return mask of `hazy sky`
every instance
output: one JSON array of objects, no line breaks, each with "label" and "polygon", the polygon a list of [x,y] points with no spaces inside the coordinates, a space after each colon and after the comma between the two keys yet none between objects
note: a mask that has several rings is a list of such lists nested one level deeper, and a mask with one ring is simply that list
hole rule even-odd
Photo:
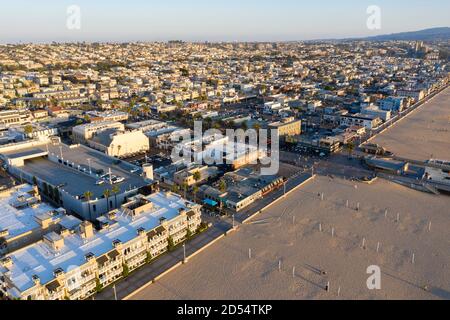
[{"label": "hazy sky", "polygon": [[[270,41],[301,40],[372,35],[416,30],[440,26],[450,26],[450,1],[445,0],[269,0],[87,0],[0,0],[0,43],[27,42],[76,41],[156,41],[177,39],[189,41]],[[366,12],[368,5],[378,5],[381,9],[381,30],[370,30],[365,26],[368,16]],[[68,15],[66,8],[71,5],[78,5],[81,10],[81,30],[69,30],[66,25]]]}]

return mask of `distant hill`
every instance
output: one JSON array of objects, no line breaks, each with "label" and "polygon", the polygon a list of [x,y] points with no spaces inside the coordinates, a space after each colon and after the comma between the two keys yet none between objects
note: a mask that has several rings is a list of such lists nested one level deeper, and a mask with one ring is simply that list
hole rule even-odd
[{"label": "distant hill", "polygon": [[439,28],[434,28],[417,31],[398,33],[386,35],[382,35],[364,38],[363,40],[374,41],[427,41],[446,40],[450,40],[450,27],[441,27]]}]

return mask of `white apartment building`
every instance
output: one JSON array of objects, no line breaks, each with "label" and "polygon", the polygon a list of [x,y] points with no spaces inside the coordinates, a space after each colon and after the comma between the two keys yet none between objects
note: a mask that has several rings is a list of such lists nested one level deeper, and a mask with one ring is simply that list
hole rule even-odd
[{"label": "white apartment building", "polygon": [[382,122],[383,121],[379,118],[375,118],[371,116],[365,116],[361,114],[357,114],[353,115],[342,115],[340,120],[340,124],[343,125],[350,127],[355,126],[362,126],[370,130],[377,128]]},{"label": "white apartment building", "polygon": [[105,287],[121,278],[126,273],[136,269],[167,251],[170,245],[177,245],[197,232],[201,224],[201,206],[187,201],[176,194],[160,192],[147,196],[140,195],[133,198],[120,209],[98,219],[102,229],[97,232],[89,221],[71,228],[63,229],[60,233],[53,232],[46,235],[43,240],[8,255],[0,260],[0,290],[7,297],[26,300],[61,300],[66,299],[75,300],[88,298],[101,288]]},{"label": "white apartment building", "polygon": [[378,106],[373,105],[363,106],[361,113],[363,115],[374,117],[377,117],[381,119],[386,122],[386,121],[390,120],[392,115],[391,111],[387,110],[383,110],[378,107]]},{"label": "white apartment building", "polygon": [[409,97],[415,100],[415,102],[419,102],[420,101],[426,97],[426,93],[425,90],[418,90],[406,89],[402,89],[397,91],[397,95],[400,96],[405,97]]}]

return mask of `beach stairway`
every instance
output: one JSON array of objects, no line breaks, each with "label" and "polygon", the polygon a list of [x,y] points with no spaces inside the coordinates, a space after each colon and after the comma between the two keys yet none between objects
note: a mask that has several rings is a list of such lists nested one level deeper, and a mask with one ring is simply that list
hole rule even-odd
[{"label": "beach stairway", "polygon": [[424,182],[423,187],[426,188],[428,190],[432,193],[436,195],[440,195],[441,193],[433,186],[429,184],[425,183]]}]

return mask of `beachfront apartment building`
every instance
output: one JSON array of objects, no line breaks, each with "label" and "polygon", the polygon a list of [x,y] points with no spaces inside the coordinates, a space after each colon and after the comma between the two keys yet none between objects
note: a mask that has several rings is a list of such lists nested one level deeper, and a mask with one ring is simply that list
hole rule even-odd
[{"label": "beachfront apartment building", "polygon": [[389,98],[378,100],[378,104],[381,110],[389,111],[394,112],[401,112],[408,106],[407,99],[403,97],[387,97]]},{"label": "beachfront apartment building", "polygon": [[50,205],[41,201],[41,197],[38,188],[27,184],[23,184],[0,192],[0,256],[9,252],[19,249],[39,240],[43,235],[51,231],[58,231],[61,227],[59,223],[66,217],[65,210],[61,208],[57,209]]},{"label": "beachfront apartment building", "polygon": [[377,128],[380,124],[381,126],[382,120],[378,117],[371,116],[367,115],[357,114],[352,115],[348,114],[346,115],[342,115],[340,119],[340,125],[349,126],[347,127],[358,126],[362,126],[369,130],[370,130]]},{"label": "beachfront apartment building", "polygon": [[375,105],[367,105],[362,107],[361,114],[365,116],[373,117],[377,117],[381,119],[386,122],[386,121],[390,120],[392,115],[391,111],[387,110],[384,110]]},{"label": "beachfront apartment building", "polygon": [[415,102],[418,102],[425,98],[427,96],[427,92],[424,90],[403,89],[402,89],[401,89],[397,91],[397,94],[398,96],[407,97],[414,99]]},{"label": "beachfront apartment building", "polygon": [[53,232],[45,235],[44,239],[30,246],[14,252],[0,260],[0,293],[10,298],[29,300],[60,300],[67,299],[74,300],[85,299],[93,295],[97,291],[113,283],[128,273],[149,262],[174,246],[186,240],[191,235],[196,233],[201,225],[201,206],[190,202],[170,192],[158,192],[147,196],[139,195],[132,198],[119,209],[99,218],[97,222],[100,226],[100,230],[96,231],[90,222],[84,222],[72,228],[66,228],[59,232]]}]

